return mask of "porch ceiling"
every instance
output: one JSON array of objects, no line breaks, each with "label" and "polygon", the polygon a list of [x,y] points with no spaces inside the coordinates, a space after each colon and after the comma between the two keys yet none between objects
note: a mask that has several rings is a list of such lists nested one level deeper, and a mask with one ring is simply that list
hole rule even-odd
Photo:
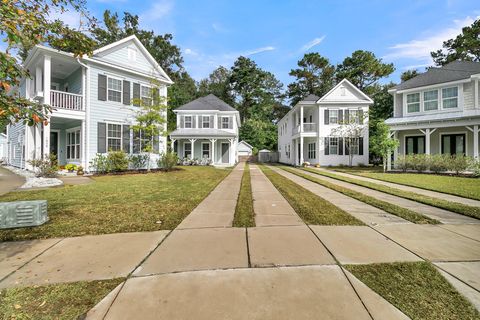
[{"label": "porch ceiling", "polygon": [[66,78],[72,73],[80,67],[80,65],[75,61],[71,59],[60,57],[52,57],[51,62],[51,76],[55,78],[64,79]]},{"label": "porch ceiling", "polygon": [[53,129],[60,127],[63,128],[68,127],[72,127],[81,126],[81,120],[72,119],[56,117],[52,117],[51,120],[51,125]]}]

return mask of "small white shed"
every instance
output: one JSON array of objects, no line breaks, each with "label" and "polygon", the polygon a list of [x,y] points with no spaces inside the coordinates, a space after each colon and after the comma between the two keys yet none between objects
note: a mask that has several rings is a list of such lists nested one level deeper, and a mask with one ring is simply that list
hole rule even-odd
[{"label": "small white shed", "polygon": [[238,155],[239,157],[244,156],[251,156],[253,153],[253,147],[245,141],[244,142],[243,140],[238,143],[237,148]]}]

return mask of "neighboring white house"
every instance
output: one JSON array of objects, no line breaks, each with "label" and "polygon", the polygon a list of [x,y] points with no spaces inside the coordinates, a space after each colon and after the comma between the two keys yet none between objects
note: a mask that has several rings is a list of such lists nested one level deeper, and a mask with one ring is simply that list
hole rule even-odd
[{"label": "neighboring white house", "polygon": [[240,122],[239,112],[235,109],[214,95],[211,94],[204,97],[199,98],[175,109],[174,111],[177,117],[177,129],[170,134],[173,149],[181,159],[206,159],[211,161],[213,165],[234,165],[238,160],[237,147]]},{"label": "neighboring white house", "polygon": [[480,92],[480,62],[454,61],[440,68],[430,68],[428,71],[398,85],[388,91],[394,96],[394,116],[385,121],[391,128],[392,135],[398,139],[400,143],[399,148],[394,151],[394,162],[399,155],[412,154],[463,154],[477,158],[479,157]]},{"label": "neighboring white house", "polygon": [[[348,149],[353,150],[355,154],[352,161],[352,165],[368,164],[369,154],[368,143],[368,113],[369,107],[373,102],[369,97],[348,81],[344,79],[322,97],[311,94],[298,103],[278,122],[278,142],[279,162],[294,165],[300,165],[305,162],[313,164],[319,164],[323,166],[348,165],[349,161]],[[336,131],[342,123],[356,121],[360,127],[363,126],[363,136],[355,139],[341,136]],[[346,149],[346,143],[351,143],[352,148]]]},{"label": "neighboring white house", "polygon": [[[60,165],[69,163],[80,164],[88,170],[89,163],[97,153],[105,153],[111,150],[123,150],[128,153],[137,153],[141,151],[141,134],[132,132],[131,126],[135,123],[135,107],[132,103],[133,99],[149,98],[150,90],[159,90],[159,95],[166,98],[168,85],[172,84],[171,80],[136,37],[133,35],[94,51],[91,57],[76,58],[71,54],[43,46],[36,46],[30,52],[24,64],[33,78],[22,79],[19,89],[21,96],[52,106],[54,110],[50,116],[48,125],[27,126],[21,123],[8,126],[8,163],[14,166],[29,169],[28,160],[41,157],[51,153],[56,154]],[[166,137],[158,137],[154,147],[155,151],[162,152],[166,149]]]},{"label": "neighboring white house", "polygon": [[252,155],[253,153],[253,147],[245,141],[243,141],[243,140],[239,142],[237,146],[237,152],[239,157],[248,157]]},{"label": "neighboring white house", "polygon": [[7,139],[7,135],[3,133],[0,133],[0,162],[2,162],[6,160],[8,149]]}]

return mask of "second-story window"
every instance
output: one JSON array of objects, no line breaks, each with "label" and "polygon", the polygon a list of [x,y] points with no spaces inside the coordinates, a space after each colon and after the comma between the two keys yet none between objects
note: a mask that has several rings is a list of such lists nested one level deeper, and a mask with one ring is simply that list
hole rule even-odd
[{"label": "second-story window", "polygon": [[118,79],[108,77],[108,101],[122,102],[122,81]]},{"label": "second-story window", "polygon": [[185,116],[184,119],[184,127],[187,128],[192,128],[192,116]]},{"label": "second-story window", "polygon": [[438,90],[432,90],[430,91],[426,91],[423,93],[424,99],[424,111],[438,110]]},{"label": "second-story window", "polygon": [[453,108],[457,108],[458,106],[458,87],[449,87],[451,88],[446,88],[442,89],[442,108],[448,109]]},{"label": "second-story window", "polygon": [[411,94],[408,94],[407,97],[407,112],[410,113],[419,112],[420,110],[420,93],[415,93]]},{"label": "second-story window", "polygon": [[145,105],[151,105],[152,103],[152,88],[145,86],[141,86],[141,94],[142,104]]},{"label": "second-story window", "polygon": [[332,124],[337,124],[338,122],[338,110],[330,110],[329,113],[329,123]]},{"label": "second-story window", "polygon": [[228,129],[229,127],[229,118],[227,117],[222,117],[221,128],[224,129]]},{"label": "second-story window", "polygon": [[210,116],[202,116],[202,128],[210,128]]}]

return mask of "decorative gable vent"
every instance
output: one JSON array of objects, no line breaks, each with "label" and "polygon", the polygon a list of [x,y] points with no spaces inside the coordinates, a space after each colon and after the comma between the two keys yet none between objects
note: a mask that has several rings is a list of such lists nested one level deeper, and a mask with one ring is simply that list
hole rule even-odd
[{"label": "decorative gable vent", "polygon": [[48,221],[47,208],[47,200],[37,200],[35,201],[28,201],[8,202],[0,203],[0,229],[37,226],[43,224]]}]

